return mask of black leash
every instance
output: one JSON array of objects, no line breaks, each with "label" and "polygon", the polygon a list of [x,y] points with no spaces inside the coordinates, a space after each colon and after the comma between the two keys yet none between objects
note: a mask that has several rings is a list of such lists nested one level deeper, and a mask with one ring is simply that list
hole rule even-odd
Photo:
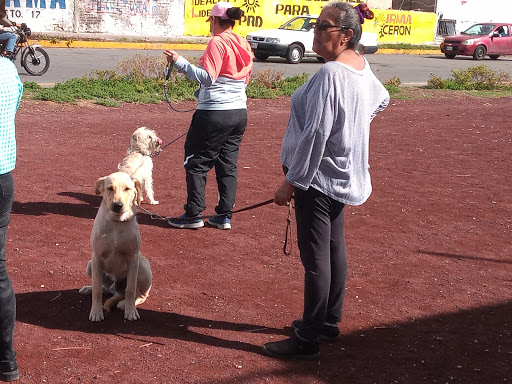
[{"label": "black leash", "polygon": [[160,147],[160,150],[157,150],[159,151],[152,154],[148,156],[153,157],[154,157],[160,154],[163,150],[164,149],[168,146],[172,144],[187,134],[189,132],[186,132],[182,134],[175,139],[165,145]]},{"label": "black leash", "polygon": [[[242,212],[254,209],[271,203],[274,202],[274,199],[268,199],[268,200],[255,204],[236,210],[235,210],[221,214],[217,214],[205,216],[201,216],[200,218],[203,219],[207,219],[219,217],[224,216],[227,214],[233,214]],[[180,219],[177,217],[166,217],[167,221]]]},{"label": "black leash", "polygon": [[190,112],[195,110],[197,108],[187,109],[178,109],[173,106],[170,101],[168,97],[167,88],[166,86],[174,66],[174,62],[172,59],[167,65],[165,71],[165,80],[163,86],[163,92],[166,100],[168,104],[174,111],[182,113],[185,112]]},{"label": "black leash", "polygon": [[[292,238],[292,222],[291,218],[292,214],[292,201],[289,205],[289,210],[287,220],[287,224],[284,243],[283,248],[283,253],[286,255],[290,255],[292,251],[293,245],[291,238]],[[274,198],[239,209],[228,212],[232,214],[239,213],[261,207],[269,204],[274,202]],[[166,220],[168,223],[170,220],[179,219],[172,217],[165,217],[158,214],[153,213],[141,206],[137,206],[138,209],[149,215],[151,219],[159,219]],[[207,219],[226,215],[226,213],[219,214],[204,216],[199,217],[202,219]]]}]

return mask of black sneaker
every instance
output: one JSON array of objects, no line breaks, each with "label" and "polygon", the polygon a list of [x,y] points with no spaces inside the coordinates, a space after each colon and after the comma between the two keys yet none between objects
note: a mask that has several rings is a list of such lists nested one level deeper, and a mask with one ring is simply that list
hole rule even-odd
[{"label": "black sneaker", "polygon": [[219,229],[227,230],[231,229],[230,219],[226,216],[215,216],[208,219],[208,223],[213,226]]},{"label": "black sneaker", "polygon": [[263,352],[269,356],[280,359],[290,359],[313,360],[319,359],[320,354],[318,342],[310,342],[300,338],[294,334],[291,338],[280,341],[267,343],[263,345]]},{"label": "black sneaker", "polygon": [[0,381],[9,382],[17,380],[19,377],[19,371],[18,369],[16,360],[12,361],[14,362],[4,363],[0,363]]},{"label": "black sneaker", "polygon": [[203,227],[204,223],[200,213],[195,216],[191,217],[185,213],[177,218],[168,218],[168,223],[172,226],[178,228],[192,229],[197,228]]},{"label": "black sneaker", "polygon": [[[324,323],[320,333],[319,338],[321,341],[325,341],[332,342],[337,340],[340,334],[337,324],[332,324]],[[303,323],[302,319],[297,319],[292,322],[291,326],[294,331],[303,328]]]}]

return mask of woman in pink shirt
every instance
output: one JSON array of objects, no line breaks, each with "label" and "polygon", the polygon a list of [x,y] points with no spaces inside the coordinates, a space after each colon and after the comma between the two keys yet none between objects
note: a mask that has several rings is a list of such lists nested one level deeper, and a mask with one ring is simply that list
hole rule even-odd
[{"label": "woman in pink shirt", "polygon": [[169,62],[173,61],[178,71],[199,83],[199,89],[194,93],[198,100],[198,104],[190,125],[185,144],[184,166],[186,172],[187,194],[187,202],[184,206],[185,213],[178,218],[168,220],[171,226],[179,228],[201,228],[204,224],[201,213],[206,207],[204,198],[207,172],[215,167],[219,196],[219,200],[215,210],[217,215],[208,220],[209,224],[220,229],[231,229],[231,214],[235,201],[237,185],[237,163],[240,144],[247,124],[246,87],[249,81],[253,62],[252,50],[245,38],[233,32],[235,20],[240,20],[245,12],[229,3],[221,1],[215,4],[211,10],[209,20],[212,37],[197,67],[173,50],[168,50],[164,52]]}]

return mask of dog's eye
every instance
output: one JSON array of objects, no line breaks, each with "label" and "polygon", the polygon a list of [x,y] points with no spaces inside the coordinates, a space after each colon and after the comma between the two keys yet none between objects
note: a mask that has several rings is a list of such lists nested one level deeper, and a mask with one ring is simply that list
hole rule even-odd
[{"label": "dog's eye", "polygon": [[129,192],[131,189],[129,187],[125,187],[124,191],[127,192]]},{"label": "dog's eye", "polygon": [[107,189],[107,190],[111,191],[115,191],[114,190],[113,186],[109,186]]}]

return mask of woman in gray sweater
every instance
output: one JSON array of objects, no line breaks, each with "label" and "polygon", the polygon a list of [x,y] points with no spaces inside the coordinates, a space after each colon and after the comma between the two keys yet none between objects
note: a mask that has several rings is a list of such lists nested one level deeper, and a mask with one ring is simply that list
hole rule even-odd
[{"label": "woman in gray sweater", "polygon": [[389,104],[389,94],[371,70],[367,61],[357,50],[361,34],[361,25],[366,18],[372,18],[373,14],[364,3],[354,7],[344,2],[331,2],[324,7],[315,25],[313,50],[325,59],[326,63],[308,82],[294,93],[291,99],[291,113],[281,147],[281,160],[285,173],[285,179],[275,193],[275,204],[288,205],[293,195],[295,200],[298,244],[301,260],[305,270],[304,309],[302,318],[292,322],[293,335],[290,339],[264,344],[263,349],[266,354],[278,358],[315,359],[319,357],[319,341],[334,341],[339,335],[338,324],[341,319],[347,273],[344,230],[344,204],[359,205],[367,200],[372,191],[368,160],[370,123],[374,117]]}]

